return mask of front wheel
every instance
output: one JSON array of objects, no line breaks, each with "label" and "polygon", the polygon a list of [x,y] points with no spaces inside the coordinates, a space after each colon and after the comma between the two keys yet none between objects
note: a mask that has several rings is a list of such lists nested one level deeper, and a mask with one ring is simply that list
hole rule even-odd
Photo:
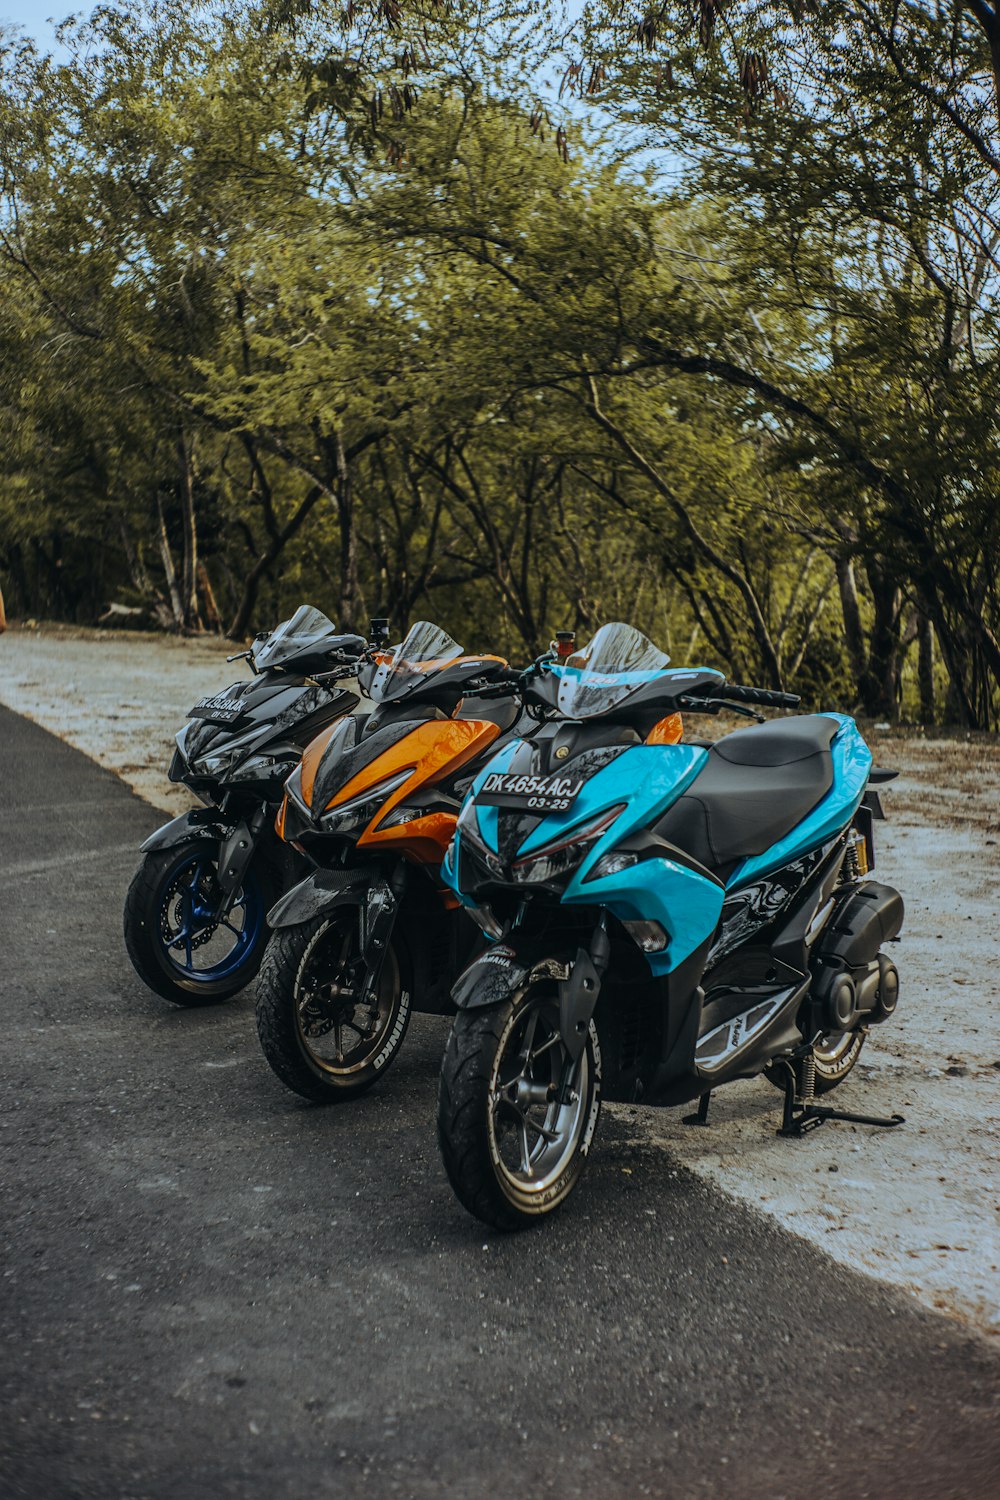
[{"label": "front wheel", "polygon": [[260,974],[256,1012],[258,1035],[269,1065],[287,1087],[314,1103],[335,1103],[360,1095],[384,1074],[401,1049],[412,1009],[397,942],[388,945],[373,992],[365,1001],[366,978],[360,947],[360,907],[348,904],[295,927],[277,929],[271,938]]},{"label": "front wheel", "polygon": [[567,1199],[581,1177],[596,1130],[600,1110],[601,1056],[597,1029],[591,1020],[585,1047],[576,1063],[571,1065],[561,1038],[558,997],[553,985],[530,987],[511,1002],[483,1010],[462,1010],[455,1018],[443,1061],[438,1100],[438,1137],[446,1171],[457,1196],[470,1213],[499,1230],[512,1231],[538,1222]]},{"label": "front wheel", "polygon": [[266,913],[275,896],[274,882],[257,856],[247,870],[242,886],[229,901],[217,881],[218,841],[201,837],[181,846],[145,853],[127,892],[123,917],[125,947],[137,974],[153,991],[176,1004],[191,1007],[230,999],[251,981],[259,969],[267,939]]}]

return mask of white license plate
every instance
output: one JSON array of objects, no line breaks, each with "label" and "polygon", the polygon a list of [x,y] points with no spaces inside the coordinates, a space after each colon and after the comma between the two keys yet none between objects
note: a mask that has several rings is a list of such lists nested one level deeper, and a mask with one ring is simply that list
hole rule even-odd
[{"label": "white license plate", "polygon": [[231,723],[238,719],[243,711],[241,703],[228,698],[215,696],[203,699],[189,710],[189,717],[206,719],[212,722],[224,724]]},{"label": "white license plate", "polygon": [[544,812],[565,810],[569,808],[584,784],[584,779],[554,775],[547,776],[512,773],[490,773],[477,797],[484,804]]}]

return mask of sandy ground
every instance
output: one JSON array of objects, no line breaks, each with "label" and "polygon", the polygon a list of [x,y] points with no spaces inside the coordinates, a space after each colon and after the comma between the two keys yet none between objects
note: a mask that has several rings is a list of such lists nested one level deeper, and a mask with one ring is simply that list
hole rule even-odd
[{"label": "sandy ground", "polygon": [[[861,1060],[838,1099],[846,1109],[871,1114],[905,1113],[907,1124],[892,1132],[832,1123],[795,1142],[775,1137],[780,1097],[764,1080],[728,1087],[713,1098],[708,1128],[684,1127],[678,1111],[614,1108],[633,1123],[636,1136],[762,1210],[844,1263],[901,1286],[924,1302],[1000,1339],[1000,971],[996,962],[1000,911],[1000,745],[980,738],[936,739],[874,731],[871,737],[878,764],[897,766],[904,774],[883,793],[890,820],[876,826],[879,877],[901,888],[908,906],[903,940],[893,951],[901,973],[901,1002],[893,1021],[873,1031]],[[225,664],[228,643],[48,627],[11,631],[0,640],[0,701],[40,723],[121,776],[138,794],[170,813],[190,805],[189,795],[164,779],[174,735],[191,703],[245,674],[244,663]]]}]

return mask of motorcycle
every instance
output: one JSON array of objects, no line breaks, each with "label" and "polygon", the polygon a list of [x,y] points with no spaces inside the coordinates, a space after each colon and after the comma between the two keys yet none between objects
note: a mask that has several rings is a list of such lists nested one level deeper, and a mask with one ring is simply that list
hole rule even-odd
[{"label": "motorcycle", "polygon": [[[565,1202],[577,1185],[595,1138],[602,1097],[663,1107],[701,1101],[691,1123],[705,1123],[711,1091],[734,1079],[764,1075],[785,1093],[782,1134],[796,1135],[834,1117],[888,1125],[902,1121],[844,1114],[816,1101],[849,1076],[871,1026],[886,1021],[896,1008],[900,978],[884,947],[900,933],[904,906],[898,891],[869,878],[874,866],[873,821],[883,815],[875,784],[896,773],[873,771],[871,755],[851,718],[830,712],[765,722],[756,707],[797,708],[795,696],[735,685],[709,669],[667,672],[668,659],[639,632],[621,624],[602,627],[583,651],[492,692],[514,692],[543,723],[530,740],[511,740],[479,770],[464,802],[442,871],[445,882],[495,941],[463,971],[452,990],[456,1010],[438,1088],[438,1135],[447,1174],[459,1199],[474,1216],[504,1231],[535,1223]],[[760,721],[709,743],[655,744],[656,725],[670,712],[715,714],[725,708]]]},{"label": "motorcycle", "polygon": [[256,637],[250,648],[227,659],[248,661],[253,677],[198,702],[178,735],[168,774],[170,781],[187,785],[202,803],[159,828],[141,846],[142,859],[128,889],[124,910],[124,943],[137,974],[153,991],[179,1005],[193,1006],[226,1000],[240,990],[257,974],[267,941],[266,912],[281,891],[300,875],[305,864],[274,833],[273,822],[286,778],[317,731],[358,707],[359,696],[339,686],[339,679],[353,673],[366,643],[362,636],[341,634],[319,610],[302,605],[290,619]]},{"label": "motorcycle", "polygon": [[414,1005],[426,1013],[446,1012],[451,981],[471,955],[480,934],[453,897],[442,889],[438,868],[454,829],[463,793],[486,755],[512,733],[520,713],[513,700],[471,712],[461,704],[471,686],[495,684],[512,674],[506,662],[496,657],[470,656],[440,628],[421,621],[400,645],[363,666],[358,684],[374,703],[368,719],[346,718],[314,739],[287,782],[277,822],[279,835],[312,861],[316,868],[277,903],[267,917],[273,931],[258,982],[257,1021],[262,1050],[275,1073],[292,1091],[314,1102],[336,1102],[357,1096],[383,1075],[401,1048]]}]

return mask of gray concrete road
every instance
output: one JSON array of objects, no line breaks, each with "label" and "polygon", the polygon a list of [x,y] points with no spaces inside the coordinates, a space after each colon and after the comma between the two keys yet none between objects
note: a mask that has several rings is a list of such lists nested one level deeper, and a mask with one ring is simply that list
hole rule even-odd
[{"label": "gray concrete road", "polygon": [[202,1012],[177,1011],[144,990],[121,948],[121,905],[139,841],[159,817],[107,773],[28,722],[0,709],[0,1122],[2,1278],[0,1282],[0,1495],[5,1500],[300,1500],[304,1497],[654,1496],[786,1500],[992,1500],[1000,1491],[1000,1361],[983,1341],[854,1275],[673,1165],[663,1152],[628,1143],[639,1127],[621,1113],[606,1114],[585,1185],[569,1208],[541,1231],[507,1239],[487,1234],[461,1211],[442,1175],[432,1129],[443,1022],[416,1019],[402,1057],[378,1090],[342,1110],[309,1108],[281,1089],[258,1053],[250,997]]}]

